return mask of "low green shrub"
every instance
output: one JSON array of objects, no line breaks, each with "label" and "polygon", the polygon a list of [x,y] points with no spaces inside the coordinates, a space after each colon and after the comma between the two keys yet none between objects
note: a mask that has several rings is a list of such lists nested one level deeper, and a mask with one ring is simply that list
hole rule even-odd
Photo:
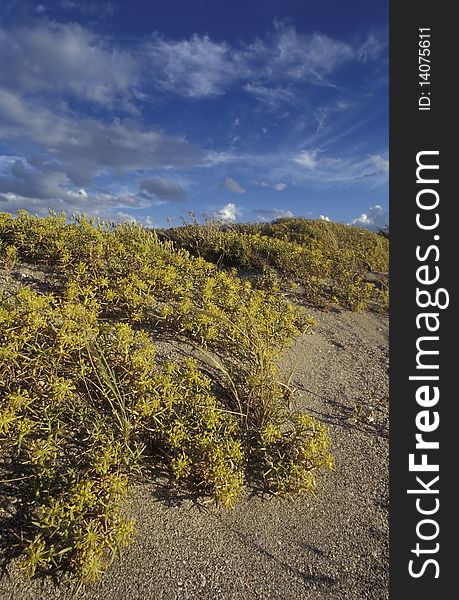
[{"label": "low green shrub", "polygon": [[[124,504],[133,475],[154,473],[156,465],[166,468],[174,479],[198,495],[208,495],[224,506],[232,506],[242,493],[246,479],[253,477],[252,468],[257,469],[268,490],[284,494],[305,489],[313,471],[332,467],[325,440],[316,436],[321,427],[312,419],[308,432],[298,429],[301,418],[289,414],[275,364],[276,357],[297,332],[309,328],[312,322],[276,293],[253,289],[251,285],[238,279],[234,273],[219,272],[216,267],[158,240],[153,233],[129,226],[94,225],[85,220],[69,224],[55,216],[41,222],[29,245],[25,231],[36,227],[35,219],[21,215],[18,226],[11,217],[0,219],[0,238],[7,247],[16,247],[20,258],[54,266],[60,282],[54,293],[38,294],[27,287],[0,295],[0,454],[12,456],[11,478],[23,500],[17,549],[24,569],[31,575],[65,572],[83,582],[95,580],[132,537],[135,525],[124,515]],[[158,361],[152,335],[157,328],[189,337],[204,356],[211,356],[226,394],[216,397],[212,381],[191,358],[180,363]],[[276,447],[264,444],[268,425],[282,428]],[[44,232],[55,225],[62,231],[47,238]],[[276,477],[265,473],[267,464],[279,470]],[[296,422],[294,438],[284,424]]]},{"label": "low green shrub", "polygon": [[266,285],[266,274],[270,273],[269,278],[283,289],[287,289],[291,283],[301,284],[305,298],[310,303],[323,307],[332,302],[353,310],[363,310],[373,303],[387,309],[388,295],[381,293],[377,283],[368,281],[366,276],[368,272],[388,273],[388,240],[382,236],[356,227],[330,222],[291,218],[278,220],[270,223],[224,226],[209,222],[203,225],[196,223],[159,231],[160,237],[173,241],[177,248],[183,248],[195,255],[227,268],[236,267],[241,275],[247,271],[258,272],[257,285],[263,289]]}]

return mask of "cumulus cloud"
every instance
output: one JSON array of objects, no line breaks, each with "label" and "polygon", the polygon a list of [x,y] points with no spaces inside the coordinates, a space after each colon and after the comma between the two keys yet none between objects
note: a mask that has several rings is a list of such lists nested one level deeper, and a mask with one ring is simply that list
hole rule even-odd
[{"label": "cumulus cloud", "polygon": [[[94,185],[87,188],[74,186],[58,163],[49,163],[44,161],[38,156],[28,162],[23,159],[18,159],[9,164],[7,168],[1,169],[4,174],[0,175],[0,201],[2,205],[1,210],[13,213],[20,209],[25,209],[35,214],[46,215],[49,208],[58,211],[64,210],[69,214],[76,212],[84,212],[88,214],[99,215],[109,218],[119,209],[123,207],[138,208],[146,208],[157,205],[163,201],[153,199],[149,194],[141,194],[133,192],[128,187],[114,191],[100,188]],[[163,185],[163,193],[178,194],[180,190]]]},{"label": "cumulus cloud", "polygon": [[[8,31],[0,26],[0,54],[5,58],[0,74],[0,137],[9,141],[11,155],[15,148],[28,148],[31,155],[22,157],[2,157],[0,161],[0,191],[3,203],[14,209],[23,205],[38,210],[43,208],[98,209],[106,202],[108,212],[114,204],[131,206],[142,202],[153,203],[146,192],[162,200],[184,200],[187,193],[181,185],[165,179],[145,177],[141,194],[120,194],[96,189],[99,177],[110,178],[154,170],[204,165],[208,159],[203,151],[184,140],[152,129],[131,118],[109,120],[110,111],[103,119],[90,118],[83,104],[80,112],[70,108],[67,101],[70,96],[84,102],[98,103],[111,110],[114,102],[121,108],[131,101],[140,75],[147,66],[140,60],[134,60],[132,53],[76,24],[61,24],[42,19]],[[199,50],[193,41],[191,51]]]},{"label": "cumulus cloud", "polygon": [[44,92],[47,96],[58,93],[67,93],[89,101],[110,105],[124,96],[128,98],[130,90],[134,88],[139,80],[139,65],[128,52],[120,48],[114,48],[107,42],[103,42],[95,34],[75,23],[63,24],[44,20],[37,23],[12,30],[0,30],[0,54],[3,58],[0,73],[0,84],[10,89],[28,93]]},{"label": "cumulus cloud", "polygon": [[356,219],[352,220],[351,224],[366,228],[372,230],[377,230],[381,228],[385,228],[389,225],[389,220],[388,213],[379,205],[375,205],[369,208],[368,213],[363,213],[358,217]]},{"label": "cumulus cloud", "polygon": [[324,221],[327,222],[331,222],[331,221],[330,217],[329,217],[325,215],[319,215],[319,219]]},{"label": "cumulus cloud", "polygon": [[155,177],[142,180],[139,185],[141,191],[144,191],[154,195],[163,200],[180,201],[185,200],[187,196],[186,191],[181,185],[171,180]]},{"label": "cumulus cloud", "polygon": [[229,177],[226,177],[222,183],[223,187],[224,187],[228,190],[234,193],[241,194],[245,194],[246,190],[234,179]]},{"label": "cumulus cloud", "polygon": [[68,182],[68,178],[62,173],[49,173],[40,171],[32,168],[28,168],[24,162],[20,160],[16,160],[11,166],[8,174],[0,176],[0,192],[13,194],[15,197],[19,196],[29,198],[45,199],[53,197],[58,197],[64,193],[63,186]]},{"label": "cumulus cloud", "polygon": [[219,209],[202,213],[205,218],[213,221],[217,221],[225,223],[232,223],[236,222],[237,218],[242,214],[242,210],[238,206],[233,203],[228,203]]},{"label": "cumulus cloud", "polygon": [[67,190],[67,195],[72,198],[84,198],[84,199],[88,198],[88,194],[84,188],[81,188],[75,191],[73,190]]},{"label": "cumulus cloud", "polygon": [[24,99],[13,93],[0,90],[0,126],[10,139],[18,138],[26,136],[38,146],[43,154],[51,156],[60,166],[61,171],[78,187],[82,187],[91,182],[94,175],[105,169],[111,170],[119,174],[134,170],[147,170],[158,168],[186,166],[202,164],[205,157],[203,151],[181,139],[171,137],[153,130],[141,127],[130,119],[113,121],[108,123],[89,118],[79,118],[70,114],[57,112]]},{"label": "cumulus cloud", "polygon": [[71,190],[60,189],[56,196],[42,198],[35,196],[24,196],[10,192],[0,192],[0,210],[13,214],[23,209],[40,216],[46,216],[50,208],[57,212],[64,211],[69,215],[73,213],[84,213],[109,219],[122,207],[142,208],[142,199],[132,194],[118,194],[107,192],[97,192],[81,194]]},{"label": "cumulus cloud", "polygon": [[228,203],[217,211],[218,218],[223,221],[228,222],[235,222],[238,215],[242,214],[240,210],[234,203]]}]

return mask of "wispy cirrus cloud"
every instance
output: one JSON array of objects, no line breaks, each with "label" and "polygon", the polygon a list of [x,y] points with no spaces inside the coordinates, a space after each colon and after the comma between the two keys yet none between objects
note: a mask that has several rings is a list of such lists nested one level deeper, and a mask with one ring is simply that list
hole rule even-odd
[{"label": "wispy cirrus cloud", "polygon": [[266,180],[252,180],[253,184],[282,191],[290,185],[300,186],[306,184],[321,188],[326,188],[356,184],[371,188],[386,185],[388,181],[389,162],[387,153],[363,154],[357,153],[335,154],[320,148],[310,148],[292,152],[282,148],[277,151],[262,154],[252,153],[242,153],[238,154],[233,152],[208,153],[206,165],[216,167],[229,167],[233,170],[254,170],[274,183],[270,183]]},{"label": "wispy cirrus cloud", "polygon": [[300,80],[305,80],[317,85],[333,85],[327,78],[342,64],[356,57],[355,49],[350,45],[322,34],[316,33],[309,35],[299,34],[295,29],[278,20],[275,24],[275,33],[268,54],[274,66],[288,78]]},{"label": "wispy cirrus cloud", "polygon": [[280,87],[271,87],[258,83],[249,82],[245,84],[243,89],[269,108],[273,110],[282,104],[295,104],[298,102],[297,95],[291,90]]},{"label": "wispy cirrus cloud", "polygon": [[296,154],[293,158],[293,162],[299,165],[308,169],[315,169],[318,164],[317,155],[318,151],[314,149],[312,150],[303,150]]},{"label": "wispy cirrus cloud", "polygon": [[370,33],[365,41],[358,50],[358,55],[359,59],[365,63],[368,61],[378,59],[382,56],[386,49],[388,43],[387,39],[381,36],[374,33]]},{"label": "wispy cirrus cloud", "polygon": [[[102,36],[76,23],[58,23],[45,17],[32,23],[10,29],[0,28],[0,54],[5,57],[0,74],[0,84],[26,92],[52,94],[67,93],[86,100],[107,105],[124,102],[125,109],[134,111],[138,102],[160,90],[187,98],[199,99],[217,97],[234,87],[245,90],[266,105],[295,102],[295,86],[301,85],[333,86],[332,75],[343,65],[349,62],[377,60],[384,48],[384,41],[373,33],[360,48],[319,33],[306,34],[298,32],[293,25],[277,19],[271,31],[249,43],[232,43],[212,40],[210,36],[194,34],[184,39],[169,39],[157,32],[130,45],[122,44],[107,35]],[[86,3],[69,2],[67,9],[85,11]],[[47,12],[45,3],[43,13]]]},{"label": "wispy cirrus cloud", "polygon": [[313,118],[316,123],[316,133],[322,132],[329,127],[331,118],[337,114],[346,111],[350,111],[352,108],[352,103],[341,99],[332,102],[326,105],[322,105],[317,107],[313,114]]},{"label": "wispy cirrus cloud", "polygon": [[156,33],[142,46],[142,50],[151,66],[151,72],[157,85],[166,91],[187,97],[199,99],[225,94],[231,87],[238,86],[269,107],[295,102],[295,91],[285,87],[285,81],[298,85],[334,86],[331,76],[339,67],[348,62],[361,60],[363,56],[368,60],[377,58],[377,38],[368,41],[366,47],[359,48],[319,33],[301,34],[291,25],[281,20],[276,20],[273,31],[251,43],[232,45],[225,42],[215,42],[207,35],[200,36],[196,34],[185,40],[170,40]]},{"label": "wispy cirrus cloud", "polygon": [[287,173],[297,182],[306,181],[326,187],[336,185],[347,185],[360,182],[365,182],[371,187],[387,184],[389,165],[388,154],[373,154],[365,156],[331,156],[327,152],[316,149],[303,150],[293,156],[290,164],[279,168],[280,174]]},{"label": "wispy cirrus cloud", "polygon": [[187,97],[199,99],[223,94],[230,85],[239,78],[239,74],[233,52],[229,45],[225,43],[214,42],[206,35],[202,36],[194,35],[189,40],[168,40],[155,33],[151,40],[146,42],[143,47],[143,51],[151,65],[153,78],[159,87],[169,92]]},{"label": "wispy cirrus cloud", "polygon": [[279,192],[285,191],[288,188],[288,184],[287,184],[283,182],[277,182],[273,183],[264,181],[259,181],[255,180],[254,182],[253,180],[253,185],[265,188],[268,188],[273,190]]}]

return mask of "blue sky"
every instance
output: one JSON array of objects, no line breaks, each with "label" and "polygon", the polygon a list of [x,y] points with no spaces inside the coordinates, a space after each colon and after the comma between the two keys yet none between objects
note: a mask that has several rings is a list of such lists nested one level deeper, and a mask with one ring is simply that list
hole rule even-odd
[{"label": "blue sky", "polygon": [[106,1],[68,0],[35,2],[3,0],[0,25],[0,210],[14,213],[20,208],[43,216],[49,209],[81,212],[117,220],[136,220],[147,225],[177,224],[192,211],[199,220],[208,218],[226,221],[264,221],[290,215],[337,220],[375,228],[387,223],[388,197],[388,1],[314,0],[194,0]]}]

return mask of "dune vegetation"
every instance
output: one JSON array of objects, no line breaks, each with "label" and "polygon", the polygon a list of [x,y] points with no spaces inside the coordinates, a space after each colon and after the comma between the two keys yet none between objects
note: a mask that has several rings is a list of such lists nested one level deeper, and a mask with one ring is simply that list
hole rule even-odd
[{"label": "dune vegetation", "polygon": [[[312,416],[292,410],[289,376],[279,371],[278,360],[285,348],[299,335],[307,334],[314,325],[306,307],[387,310],[388,237],[346,225],[301,219],[280,219],[272,223],[230,225],[192,222],[176,228],[149,230],[138,225],[101,222],[78,214],[69,219],[63,214],[40,219],[20,210],[17,216],[0,213],[0,461],[2,465],[1,493],[20,498],[18,515],[8,525],[16,535],[13,554],[30,576],[64,572],[82,582],[95,580],[134,535],[134,525],[123,511],[131,482],[139,478],[165,478],[197,499],[211,499],[218,505],[231,508],[249,485],[284,497],[316,489],[320,470],[334,468],[326,426]],[[47,274],[45,290],[12,279],[26,265]],[[191,350],[186,356],[167,358],[158,350],[164,338]]]}]

